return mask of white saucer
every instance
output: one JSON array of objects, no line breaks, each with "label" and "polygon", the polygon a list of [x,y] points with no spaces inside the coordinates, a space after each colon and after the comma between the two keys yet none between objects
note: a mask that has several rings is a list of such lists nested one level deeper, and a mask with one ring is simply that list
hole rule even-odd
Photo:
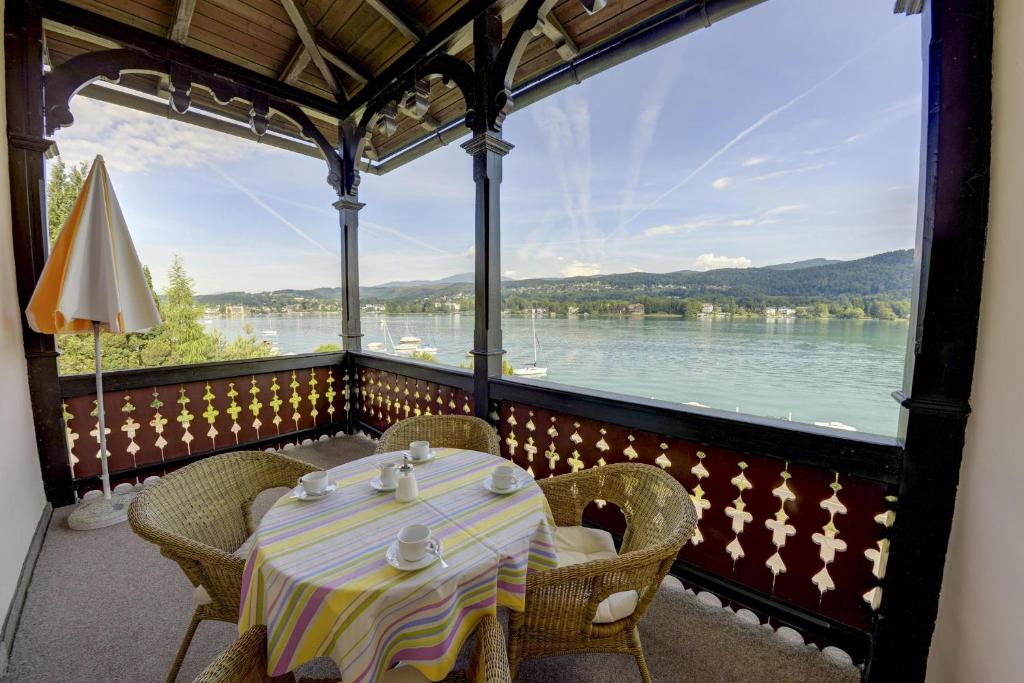
[{"label": "white saucer", "polygon": [[429,453],[428,457],[421,459],[414,459],[409,451],[402,451],[405,461],[414,464],[422,464],[430,462],[435,458],[436,453],[436,449],[431,449]]},{"label": "white saucer", "polygon": [[374,477],[370,483],[371,487],[377,491],[382,492],[387,492],[396,490],[398,484],[395,484],[389,487],[384,485],[379,477]]},{"label": "white saucer", "polygon": [[306,501],[318,500],[326,497],[337,490],[337,485],[333,483],[330,483],[322,494],[310,494],[300,487],[296,487],[291,494],[291,498]]},{"label": "white saucer", "polygon": [[415,562],[408,562],[401,557],[398,547],[398,541],[396,540],[389,545],[386,552],[386,561],[392,567],[401,571],[414,571],[422,569],[432,564],[438,559],[438,555],[429,551],[419,560]]},{"label": "white saucer", "polygon": [[494,486],[491,475],[484,479],[483,484],[486,489],[491,492],[500,495],[504,495],[518,491],[524,486],[524,482],[517,478],[514,485],[507,489],[499,489]]}]

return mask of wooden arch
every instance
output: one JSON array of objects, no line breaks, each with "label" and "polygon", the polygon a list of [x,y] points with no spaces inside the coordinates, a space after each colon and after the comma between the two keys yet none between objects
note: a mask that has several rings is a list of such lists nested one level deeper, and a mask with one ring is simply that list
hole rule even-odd
[{"label": "wooden arch", "polygon": [[124,73],[144,73],[168,77],[171,91],[170,105],[177,113],[185,113],[191,104],[191,89],[194,84],[208,89],[218,103],[226,104],[235,99],[250,103],[250,126],[258,139],[268,132],[270,116],[275,113],[289,120],[300,130],[302,136],[317,146],[329,167],[327,182],[341,194],[341,160],[336,150],[300,107],[292,102],[269,95],[265,92],[227,79],[184,67],[175,62],[145,53],[127,49],[113,49],[87,53],[71,58],[44,76],[44,114],[46,135],[52,135],[55,131],[73,124],[74,118],[70,108],[70,100],[86,86],[100,78],[117,84]]}]

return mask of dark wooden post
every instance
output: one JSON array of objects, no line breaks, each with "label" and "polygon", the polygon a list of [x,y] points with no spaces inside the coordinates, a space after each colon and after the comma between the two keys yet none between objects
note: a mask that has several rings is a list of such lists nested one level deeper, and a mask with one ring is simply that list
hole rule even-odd
[{"label": "dark wooden post", "polygon": [[358,260],[358,214],[365,204],[358,202],[356,186],[348,194],[344,194],[333,206],[339,211],[341,234],[342,313],[342,328],[343,348],[347,351],[361,351],[361,329]]},{"label": "dark wooden post", "polygon": [[891,548],[867,672],[868,681],[923,681],[936,617],[963,450],[976,347],[987,223],[991,132],[991,95],[993,0],[964,3],[959,0],[932,0],[924,9],[924,39],[927,50],[926,135],[922,156],[920,220],[915,255],[918,265],[914,291],[914,316],[902,391],[896,395],[906,409],[900,419],[905,449]]},{"label": "dark wooden post", "polygon": [[475,187],[475,291],[474,362],[474,414],[481,419],[489,419],[489,379],[502,376],[501,293],[500,238],[500,188],[503,158],[513,147],[502,139],[494,118],[488,110],[493,98],[490,75],[501,40],[501,21],[497,11],[490,10],[474,19],[474,53],[477,103],[484,103],[472,119],[473,137],[461,146],[472,156]]},{"label": "dark wooden post", "polygon": [[23,338],[38,453],[47,499],[56,506],[74,502],[71,471],[65,436],[54,336],[35,333],[28,325],[23,312],[32,294],[48,254],[48,228],[46,219],[44,154],[53,142],[44,137],[42,21],[36,3],[19,0],[9,0],[5,12],[5,67],[13,240],[18,298],[22,313]]}]

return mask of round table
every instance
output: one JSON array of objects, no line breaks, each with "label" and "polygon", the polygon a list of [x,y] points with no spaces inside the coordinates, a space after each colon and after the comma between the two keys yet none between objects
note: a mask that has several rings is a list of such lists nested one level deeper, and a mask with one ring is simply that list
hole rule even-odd
[{"label": "round table", "polygon": [[[558,564],[553,541],[554,522],[542,491],[524,470],[517,473],[526,484],[514,493],[499,495],[489,492],[482,483],[496,465],[510,463],[490,454],[457,449],[436,449],[433,461],[414,466],[420,497],[411,503],[397,503],[393,493],[378,492],[369,485],[382,461],[401,461],[402,453],[377,454],[328,470],[338,490],[320,500],[302,501],[285,495],[265,515],[255,533],[243,576],[239,632],[261,623],[268,628],[268,674],[281,675],[316,657],[329,656],[337,663],[344,682],[374,681],[399,662],[416,668],[431,680],[441,680],[453,667],[460,648],[480,618],[501,606],[520,611],[524,608],[526,571],[549,569]],[[385,552],[404,525],[426,523],[441,542],[448,570],[436,562],[418,571],[400,571],[386,563]]]}]

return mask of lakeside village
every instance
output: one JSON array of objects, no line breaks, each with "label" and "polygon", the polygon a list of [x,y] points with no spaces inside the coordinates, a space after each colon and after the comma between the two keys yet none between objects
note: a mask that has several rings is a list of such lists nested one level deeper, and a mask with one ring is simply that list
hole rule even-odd
[{"label": "lakeside village", "polygon": [[[624,303],[601,302],[599,306],[566,305],[560,306],[526,305],[506,306],[501,315],[544,318],[549,317],[588,317],[592,315],[617,317],[640,316],[690,318],[763,318],[767,320],[812,319],[870,319],[897,320],[907,318],[888,304],[880,311],[848,304],[833,305],[821,303],[809,306],[766,306],[762,308],[749,308],[734,304],[717,304],[685,300],[685,312],[675,313],[652,311],[642,302]],[[208,306],[204,308],[204,317],[242,318],[275,315],[293,315],[341,313],[340,302],[330,300],[295,297],[293,303],[268,305],[232,305]],[[414,307],[394,302],[362,304],[361,311],[365,314],[393,315],[408,314],[459,314],[473,311],[473,298],[469,296],[456,296]]]}]

